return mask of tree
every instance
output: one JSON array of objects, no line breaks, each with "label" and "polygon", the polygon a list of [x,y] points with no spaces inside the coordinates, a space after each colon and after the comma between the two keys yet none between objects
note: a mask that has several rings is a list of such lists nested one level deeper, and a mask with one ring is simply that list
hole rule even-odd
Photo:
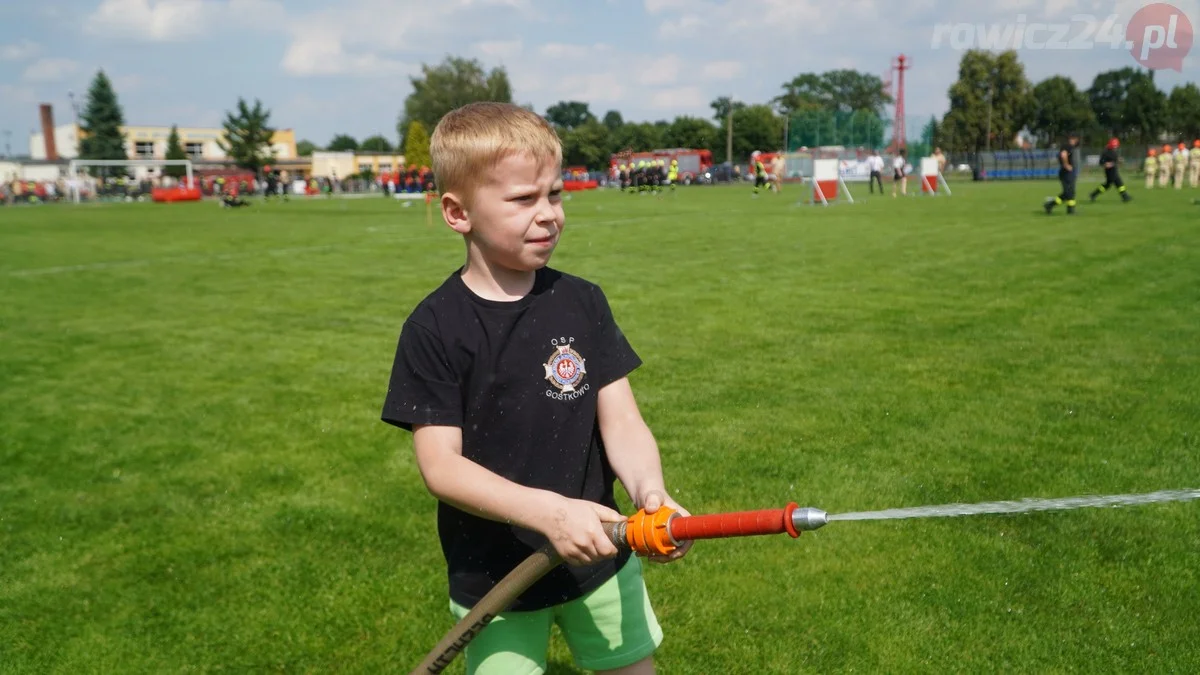
[{"label": "tree", "polygon": [[939,122],[935,116],[931,116],[929,121],[924,127],[921,134],[921,142],[929,148],[939,147],[941,144],[941,131]]},{"label": "tree", "polygon": [[327,146],[329,151],[336,152],[355,151],[359,149],[359,145],[357,140],[350,136],[345,134],[338,134],[333,137]]},{"label": "tree", "polygon": [[820,76],[812,73],[806,73],[798,75],[783,85],[784,93],[777,97],[773,101],[781,112],[787,116],[798,112],[821,111],[832,109],[835,103]]},{"label": "tree", "polygon": [[1089,137],[1093,135],[1097,124],[1086,94],[1078,90],[1072,79],[1062,76],[1054,76],[1040,82],[1032,90],[1031,114],[1028,127],[1040,144],[1047,146],[1060,141],[1073,131]]},{"label": "tree", "polygon": [[314,151],[322,150],[310,141],[306,140],[300,140],[297,144],[297,155],[301,157],[307,157],[312,155]]},{"label": "tree", "polygon": [[612,143],[611,148],[614,152],[626,150],[639,151],[646,151],[663,147],[662,139],[659,129],[650,123],[626,123],[612,134]]},{"label": "tree", "polygon": [[560,130],[563,146],[564,163],[569,166],[585,166],[590,169],[602,169],[608,166],[609,153],[609,133],[607,128],[595,119],[591,119],[571,129]]},{"label": "tree", "polygon": [[615,110],[608,110],[603,117],[603,123],[610,132],[614,131],[624,124],[623,118],[620,112]]},{"label": "tree", "polygon": [[587,103],[578,101],[561,101],[547,108],[545,117],[552,125],[567,129],[573,129],[588,122],[595,121],[595,117],[590,111]]},{"label": "tree", "polygon": [[405,135],[405,161],[408,167],[426,167],[431,165],[430,138],[424,125],[419,121],[414,120],[409,126]]},{"label": "tree", "polygon": [[506,71],[502,68],[496,68],[487,73],[478,60],[449,56],[442,63],[435,66],[422,64],[422,75],[410,78],[413,90],[404,102],[404,109],[397,128],[407,149],[407,138],[405,134],[413,121],[420,121],[424,129],[432,129],[446,113],[470,103],[480,101],[512,102],[512,92]]},{"label": "tree", "polygon": [[[783,133],[784,123],[782,117],[778,116],[770,105],[758,104],[735,109],[733,113],[733,160],[747,159],[754,150],[770,151],[779,150],[783,142]],[[724,143],[719,143],[713,157],[719,161],[731,161],[724,157],[725,152]],[[721,140],[726,137],[726,125],[722,124],[718,133]]]},{"label": "tree", "polygon": [[719,136],[717,127],[707,120],[688,116],[682,116],[677,118],[664,130],[662,139],[664,146],[671,147],[714,150],[719,145],[723,147],[724,138]]},{"label": "tree", "polygon": [[239,97],[236,112],[227,112],[223,123],[224,131],[224,138],[218,140],[219,147],[240,167],[256,172],[273,158],[271,142],[275,130],[268,125],[270,112],[256,99],[253,107],[249,107],[243,98]]},{"label": "tree", "polygon": [[376,152],[393,152],[393,147],[387,139],[381,135],[374,135],[363,140],[359,148],[361,151]]},{"label": "tree", "polygon": [[1200,88],[1190,82],[1183,85],[1177,86],[1172,90],[1167,102],[1167,112],[1168,126],[1171,132],[1177,137],[1184,140],[1194,140],[1200,138]]},{"label": "tree", "polygon": [[739,101],[733,101],[729,96],[721,96],[709,103],[714,112],[714,118],[718,124],[725,124],[731,109],[736,110],[744,109],[746,104]]},{"label": "tree", "polygon": [[816,110],[852,113],[859,111],[868,111],[879,117],[884,114],[886,105],[892,102],[891,97],[884,93],[882,80],[877,76],[848,69],[826,71],[822,74],[806,73],[800,74],[782,85],[784,93],[772,100],[782,113],[787,114]]},{"label": "tree", "polygon": [[1097,75],[1087,95],[1096,119],[1103,133],[1114,135],[1127,141],[1146,143],[1156,143],[1167,122],[1166,97],[1154,84],[1152,71],[1144,72],[1132,67],[1103,72]]},{"label": "tree", "polygon": [[129,158],[125,145],[125,138],[121,128],[124,124],[123,113],[109,79],[103,70],[99,70],[89,89],[86,107],[82,116],[80,151],[80,157],[84,159],[103,160],[125,160]]},{"label": "tree", "polygon": [[1030,111],[1030,87],[1015,51],[1010,50],[997,54],[981,50],[968,50],[960,61],[958,80],[949,88],[950,110],[942,121],[947,137],[947,144],[961,150],[978,151],[986,148],[1003,149],[1012,145],[1018,131],[1026,125]]},{"label": "tree", "polygon": [[[188,157],[181,143],[177,128],[177,126],[173,125],[168,137],[165,155],[165,159],[170,160],[186,160]],[[187,169],[186,165],[168,165],[164,167],[164,174],[176,178],[186,177]]]}]

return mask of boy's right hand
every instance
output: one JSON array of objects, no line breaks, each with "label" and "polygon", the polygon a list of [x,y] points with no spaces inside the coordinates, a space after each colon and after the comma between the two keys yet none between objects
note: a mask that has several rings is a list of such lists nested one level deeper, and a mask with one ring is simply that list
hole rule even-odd
[{"label": "boy's right hand", "polygon": [[614,510],[597,503],[581,500],[560,497],[550,508],[545,525],[541,530],[561,557],[570,564],[585,565],[616,556],[619,551],[605,534],[601,524],[605,522],[622,522],[626,518]]}]

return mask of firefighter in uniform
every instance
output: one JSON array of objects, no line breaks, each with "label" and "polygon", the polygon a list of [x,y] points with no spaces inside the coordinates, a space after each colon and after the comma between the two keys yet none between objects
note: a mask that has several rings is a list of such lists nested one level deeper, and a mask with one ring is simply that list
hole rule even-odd
[{"label": "firefighter in uniform", "polygon": [[1171,152],[1171,147],[1168,145],[1164,145],[1158,161],[1159,169],[1159,187],[1170,187],[1171,171],[1173,164],[1173,160]]},{"label": "firefighter in uniform", "polygon": [[[678,162],[677,158],[672,158],[668,169],[667,178],[667,182],[672,192],[675,190],[678,180]],[[1197,153],[1197,158],[1200,158],[1200,153]]]},{"label": "firefighter in uniform", "polygon": [[1117,150],[1120,146],[1119,139],[1113,137],[1108,143],[1099,160],[1105,171],[1105,183],[1097,187],[1090,195],[1090,201],[1094,202],[1098,197],[1109,189],[1115,186],[1123,202],[1131,201],[1131,197],[1128,193],[1118,170],[1119,156]]},{"label": "firefighter in uniform", "polygon": [[1050,214],[1057,205],[1066,203],[1068,215],[1074,214],[1076,203],[1075,194],[1078,175],[1078,166],[1075,160],[1075,151],[1079,142],[1079,134],[1073,131],[1069,136],[1066,144],[1059,148],[1058,157],[1060,167],[1058,176],[1062,187],[1062,192],[1058,197],[1048,198],[1044,205],[1045,213]]},{"label": "firefighter in uniform", "polygon": [[1200,187],[1200,138],[1193,142],[1193,147],[1190,153],[1190,184],[1192,188]]},{"label": "firefighter in uniform", "polygon": [[1185,173],[1187,169],[1189,157],[1188,149],[1184,143],[1180,142],[1174,155],[1174,187],[1178,190],[1182,189],[1184,181]]},{"label": "firefighter in uniform", "polygon": [[752,165],[755,178],[754,193],[757,196],[761,187],[767,187],[767,173],[764,165],[760,158],[761,151],[755,151],[752,154]]},{"label": "firefighter in uniform", "polygon": [[1158,168],[1157,152],[1155,148],[1150,148],[1144,163],[1145,185],[1148,190],[1153,189]]}]

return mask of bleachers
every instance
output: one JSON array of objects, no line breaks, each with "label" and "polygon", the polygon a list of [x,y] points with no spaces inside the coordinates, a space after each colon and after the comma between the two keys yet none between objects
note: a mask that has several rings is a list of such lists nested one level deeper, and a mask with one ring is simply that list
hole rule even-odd
[{"label": "bleachers", "polygon": [[1058,168],[1055,149],[1039,149],[1037,150],[1018,150],[998,151],[979,154],[980,168],[980,177],[985,180],[1020,180],[1057,178]]}]

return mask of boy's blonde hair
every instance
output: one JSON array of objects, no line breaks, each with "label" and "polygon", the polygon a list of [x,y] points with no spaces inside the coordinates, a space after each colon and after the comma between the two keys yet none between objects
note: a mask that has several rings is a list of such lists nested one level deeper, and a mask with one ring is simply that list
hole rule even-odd
[{"label": "boy's blonde hair", "polygon": [[551,161],[561,166],[562,158],[561,142],[552,126],[537,114],[515,105],[495,102],[480,102],[470,104],[449,112],[438,123],[431,138],[430,148],[434,175],[439,193],[463,192],[466,199],[477,183],[481,174],[509,155],[520,153],[527,153],[540,161]]}]

